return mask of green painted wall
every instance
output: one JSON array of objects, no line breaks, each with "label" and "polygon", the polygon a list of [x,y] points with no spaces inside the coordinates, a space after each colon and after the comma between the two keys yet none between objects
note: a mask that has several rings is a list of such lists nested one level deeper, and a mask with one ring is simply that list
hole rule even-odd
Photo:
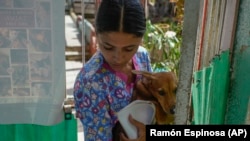
[{"label": "green painted wall", "polygon": [[203,68],[199,71],[193,73],[194,80],[192,84],[192,102],[194,113],[193,120],[195,124],[250,124],[250,11],[249,13],[250,1],[248,0],[240,0],[238,12],[238,16],[236,24],[236,29],[233,47],[232,52],[227,51],[222,53],[217,56],[211,61],[210,66]]},{"label": "green painted wall", "polygon": [[236,30],[234,45],[232,62],[231,69],[232,69],[230,85],[230,89],[228,101],[228,106],[226,118],[226,123],[229,124],[242,124],[249,123],[249,121],[247,121],[247,114],[250,109],[250,103],[249,105],[250,97],[250,13],[249,9],[250,5],[250,1],[248,0],[241,0],[240,3],[239,7],[239,11],[237,23]]},{"label": "green painted wall", "polygon": [[229,55],[229,51],[222,52],[219,56],[215,56],[212,61],[209,67],[206,67],[201,70],[194,73],[194,80],[192,86],[192,98],[194,113],[194,124],[224,124],[224,119],[226,112],[227,99],[228,95],[229,73],[229,64],[230,60]]},{"label": "green painted wall", "polygon": [[55,125],[49,126],[38,125],[32,124],[0,124],[0,131],[1,135],[0,137],[0,141],[77,141],[77,120],[75,119],[73,115],[71,115],[72,119],[68,120],[64,120],[61,122]]}]

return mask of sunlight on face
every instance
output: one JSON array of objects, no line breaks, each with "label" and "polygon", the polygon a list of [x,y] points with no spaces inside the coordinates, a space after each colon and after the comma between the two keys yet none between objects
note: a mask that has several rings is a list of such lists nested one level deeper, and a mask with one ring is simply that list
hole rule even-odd
[{"label": "sunlight on face", "polygon": [[132,58],[135,53],[137,52],[138,48],[141,43],[142,39],[142,37],[137,37],[132,34],[125,33],[119,32],[111,32],[107,33],[102,33],[97,35],[97,37],[99,48],[108,64],[110,65],[110,67],[117,71],[122,70],[128,63]]}]

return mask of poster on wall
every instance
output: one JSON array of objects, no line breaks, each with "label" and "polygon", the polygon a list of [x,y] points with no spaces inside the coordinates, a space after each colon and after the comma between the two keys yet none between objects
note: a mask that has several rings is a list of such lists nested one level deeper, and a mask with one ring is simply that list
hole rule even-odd
[{"label": "poster on wall", "polygon": [[65,97],[65,78],[64,33],[64,1],[58,0],[1,0],[0,3],[0,81],[0,124],[30,123],[32,124],[51,125],[62,121],[63,117],[62,103]]}]

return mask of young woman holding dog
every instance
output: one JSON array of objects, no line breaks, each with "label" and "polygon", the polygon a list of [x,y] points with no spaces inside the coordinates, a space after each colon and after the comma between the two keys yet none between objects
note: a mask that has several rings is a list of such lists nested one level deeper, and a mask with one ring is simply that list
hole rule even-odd
[{"label": "young woman holding dog", "polygon": [[[146,22],[144,9],[140,0],[102,0],[96,16],[96,37],[98,45],[98,50],[83,67],[76,78],[74,88],[74,94],[76,114],[81,121],[84,129],[84,135],[85,141],[112,141],[112,129],[118,121],[117,117],[115,113],[119,111],[130,103],[134,84],[138,80],[140,76],[135,76],[130,70],[138,70],[151,71],[149,56],[146,50],[140,46],[146,27]],[[128,120],[138,128],[138,138],[132,141],[145,141],[145,125],[135,120],[130,116]],[[130,141],[124,134],[121,134],[121,140]]]}]

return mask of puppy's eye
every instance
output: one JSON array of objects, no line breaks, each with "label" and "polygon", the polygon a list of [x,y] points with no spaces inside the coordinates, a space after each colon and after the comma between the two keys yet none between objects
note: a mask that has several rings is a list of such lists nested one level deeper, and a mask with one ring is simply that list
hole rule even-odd
[{"label": "puppy's eye", "polygon": [[164,96],[165,95],[165,91],[164,90],[160,88],[159,90],[158,88],[158,91],[159,95]]}]

